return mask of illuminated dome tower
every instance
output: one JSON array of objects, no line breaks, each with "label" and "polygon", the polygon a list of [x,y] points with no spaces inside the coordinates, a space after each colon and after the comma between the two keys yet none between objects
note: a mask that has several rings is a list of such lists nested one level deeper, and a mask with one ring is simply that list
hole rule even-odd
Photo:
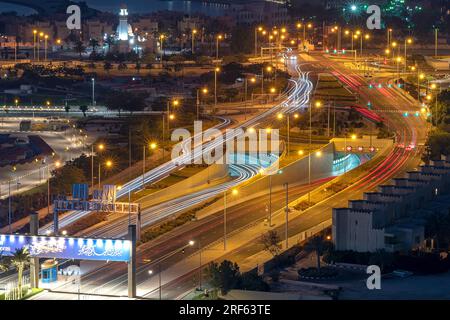
[{"label": "illuminated dome tower", "polygon": [[125,41],[131,44],[135,43],[134,42],[134,36],[133,31],[131,26],[128,22],[128,11],[126,5],[122,5],[120,10],[119,17],[119,24],[116,31],[116,36],[118,41]]}]

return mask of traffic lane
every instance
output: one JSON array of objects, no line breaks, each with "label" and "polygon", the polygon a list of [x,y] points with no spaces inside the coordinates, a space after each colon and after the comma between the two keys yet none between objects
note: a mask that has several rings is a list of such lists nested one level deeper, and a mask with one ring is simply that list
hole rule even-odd
[{"label": "traffic lane", "polygon": [[[221,211],[217,213],[199,221],[191,223],[190,228],[172,236],[164,235],[157,241],[146,248],[142,247],[138,250],[137,268],[151,268],[153,264],[145,261],[152,261],[161,256],[168,254],[185,245],[188,241],[193,239],[201,242],[203,246],[210,244],[223,238],[223,215]],[[227,227],[230,232],[249,224],[256,220],[263,219],[267,214],[265,211],[265,206],[269,201],[269,195],[266,195],[232,207],[227,209]],[[115,293],[120,295],[126,288],[126,265],[122,263],[109,263],[82,277],[81,290],[93,287],[100,287],[107,282],[117,280],[124,283],[114,290]],[[273,212],[283,207],[285,199],[285,191],[272,192],[272,204]],[[290,188],[289,193],[289,198],[298,197],[317,187],[317,182],[310,187],[303,185]],[[164,263],[167,267],[183,258],[184,257],[175,255]],[[137,279],[139,283],[148,280],[148,272],[143,271],[138,274]],[[185,254],[189,255],[197,251],[196,245],[194,248],[187,248]],[[60,291],[68,290],[72,284],[68,284],[57,289]],[[320,184],[326,181],[319,181]]]}]

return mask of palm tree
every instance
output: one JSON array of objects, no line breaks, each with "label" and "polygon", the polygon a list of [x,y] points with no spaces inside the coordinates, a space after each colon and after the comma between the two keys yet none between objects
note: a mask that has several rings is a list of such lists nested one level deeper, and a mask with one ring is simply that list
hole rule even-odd
[{"label": "palm tree", "polygon": [[314,252],[316,253],[317,261],[317,268],[320,273],[320,263],[321,257],[324,252],[325,251],[330,248],[331,243],[330,242],[325,240],[322,235],[318,235],[313,237],[305,244],[305,250],[308,252]]},{"label": "palm tree", "polygon": [[11,260],[12,265],[14,265],[18,273],[18,286],[20,294],[22,293],[22,282],[23,272],[25,269],[30,263],[30,257],[28,249],[23,247],[24,248],[16,249]]},{"label": "palm tree", "polygon": [[84,45],[83,46],[83,42],[78,40],[75,44],[75,48],[74,46],[75,51],[79,54],[80,60],[82,56],[82,53],[84,53],[86,49]]}]

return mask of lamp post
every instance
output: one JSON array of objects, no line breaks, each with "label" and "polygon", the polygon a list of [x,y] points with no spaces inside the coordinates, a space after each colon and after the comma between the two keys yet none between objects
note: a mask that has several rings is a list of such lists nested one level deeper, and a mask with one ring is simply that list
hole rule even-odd
[{"label": "lamp post", "polygon": [[[99,178],[98,177],[99,183],[99,190],[101,187],[101,161],[99,161],[99,166],[98,170]],[[112,161],[110,160],[108,160],[105,162],[105,166],[108,168],[112,167]]]},{"label": "lamp post", "polygon": [[435,58],[437,58],[438,54],[438,30],[440,29],[436,28],[435,29]]},{"label": "lamp post", "polygon": [[[168,139],[170,136],[170,120],[174,120],[175,118],[175,116],[174,115],[170,113],[170,100],[167,100],[167,114],[168,116],[167,121]],[[175,99],[176,100],[172,100],[172,105],[175,107],[179,106],[179,100]]]},{"label": "lamp post", "polygon": [[392,31],[393,31],[390,27],[387,31],[387,47],[389,47],[391,42],[392,35]]},{"label": "lamp post", "polygon": [[[199,120],[200,104],[200,90],[199,87],[196,91],[196,117],[197,121]],[[201,88],[201,92],[206,95],[208,93],[208,89],[207,88],[203,88],[202,90]]]},{"label": "lamp post", "polygon": [[286,249],[288,249],[288,221],[289,223],[288,218],[289,208],[288,203],[289,205],[288,198],[288,183],[284,183],[283,186],[285,189],[285,241]]},{"label": "lamp post", "polygon": [[96,103],[95,102],[95,78],[91,78],[92,88],[92,107],[94,107]]},{"label": "lamp post", "polygon": [[[312,142],[312,106],[310,103],[309,112],[309,145],[308,164],[308,187],[309,185],[308,194],[308,203],[312,202],[311,201],[311,193],[310,189],[311,185],[311,162]],[[320,101],[316,101],[314,105],[318,108],[322,106],[322,104]]]},{"label": "lamp post", "polygon": [[[287,138],[287,149],[286,156],[289,157],[290,145],[290,115],[288,114],[286,114],[286,120]],[[284,119],[283,118],[283,114],[282,113],[278,113],[277,115],[277,119],[280,120]]]},{"label": "lamp post", "polygon": [[160,42],[161,58],[160,57],[161,65],[163,65],[164,50],[163,43],[165,36],[164,34],[160,34],[159,38]]},{"label": "lamp post", "polygon": [[220,73],[220,68],[218,67],[217,66],[214,70],[214,108],[216,111],[217,103],[217,75],[219,71]]},{"label": "lamp post", "polygon": [[36,45],[37,31],[35,28],[33,31],[33,60],[36,60]]},{"label": "lamp post", "polygon": [[402,59],[399,55],[396,59],[397,65],[397,77],[400,78],[400,63],[402,60]]},{"label": "lamp post", "polygon": [[407,44],[412,44],[412,40],[411,38],[407,38],[406,40],[405,38],[404,47],[404,62],[405,60],[404,67],[404,72],[406,72],[407,64]]},{"label": "lamp post", "polygon": [[222,35],[218,35],[216,38],[216,60],[220,59],[219,58],[219,41],[222,40],[223,36]]},{"label": "lamp post", "polygon": [[[50,212],[50,176],[50,166],[48,163],[47,168],[47,213],[49,216]],[[61,163],[58,161],[55,162],[55,167],[58,168],[60,167]]]},{"label": "lamp post", "polygon": [[40,59],[40,38],[44,36],[44,34],[45,33],[41,32],[38,34],[37,47],[37,60],[39,63]]},{"label": "lamp post", "polygon": [[263,31],[263,29],[260,25],[259,27],[256,27],[254,32],[255,40],[255,58],[258,54],[257,38],[258,31],[261,32]]},{"label": "lamp post", "polygon": [[418,102],[420,102],[420,80],[423,80],[425,78],[425,74],[421,73],[419,75],[419,71],[417,68],[417,84],[418,98]]},{"label": "lamp post", "polygon": [[[248,83],[248,79],[249,78],[245,77],[245,84],[244,103],[244,120],[246,120],[247,112],[247,101]],[[257,82],[255,81],[257,80],[253,77],[249,80],[253,83]]]},{"label": "lamp post", "polygon": [[[145,184],[145,180],[146,162],[146,149],[147,145],[145,143],[143,146],[143,166],[142,183],[142,189],[144,189]],[[158,145],[154,142],[153,142],[148,145],[151,150],[155,150],[157,146]]]},{"label": "lamp post", "polygon": [[[91,147],[91,186],[93,189],[94,185],[94,144],[92,144]],[[105,145],[103,144],[99,144],[98,147],[97,146],[99,152],[104,150],[105,149]],[[100,160],[99,158],[99,162],[100,164]]]},{"label": "lamp post", "polygon": [[44,36],[44,61],[47,62],[47,44],[48,36],[46,33]]},{"label": "lamp post", "polygon": [[[227,190],[224,190],[224,251],[226,251],[227,245]],[[232,195],[236,195],[238,194],[238,190],[236,189],[232,189]]]},{"label": "lamp post", "polygon": [[192,53],[196,52],[195,51],[195,34],[198,32],[196,31],[198,30],[194,29],[193,28],[191,37],[192,41],[191,48]]}]

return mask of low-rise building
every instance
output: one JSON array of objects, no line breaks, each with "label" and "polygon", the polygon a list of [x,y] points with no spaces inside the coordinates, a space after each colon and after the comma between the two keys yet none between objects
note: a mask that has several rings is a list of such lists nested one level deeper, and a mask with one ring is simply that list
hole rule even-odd
[{"label": "low-rise building", "polygon": [[439,196],[446,193],[450,184],[450,161],[440,160],[420,167],[418,171],[407,172],[407,178],[399,178],[393,179],[393,185],[381,185],[378,192],[364,193],[362,200],[350,200],[347,208],[333,208],[332,213],[332,229],[334,246],[338,250],[351,250],[359,252],[374,252],[378,250],[385,250],[390,252],[407,251],[425,246],[424,237],[426,218],[431,212],[449,212],[450,202],[442,204],[443,210],[428,210],[430,205]]}]

